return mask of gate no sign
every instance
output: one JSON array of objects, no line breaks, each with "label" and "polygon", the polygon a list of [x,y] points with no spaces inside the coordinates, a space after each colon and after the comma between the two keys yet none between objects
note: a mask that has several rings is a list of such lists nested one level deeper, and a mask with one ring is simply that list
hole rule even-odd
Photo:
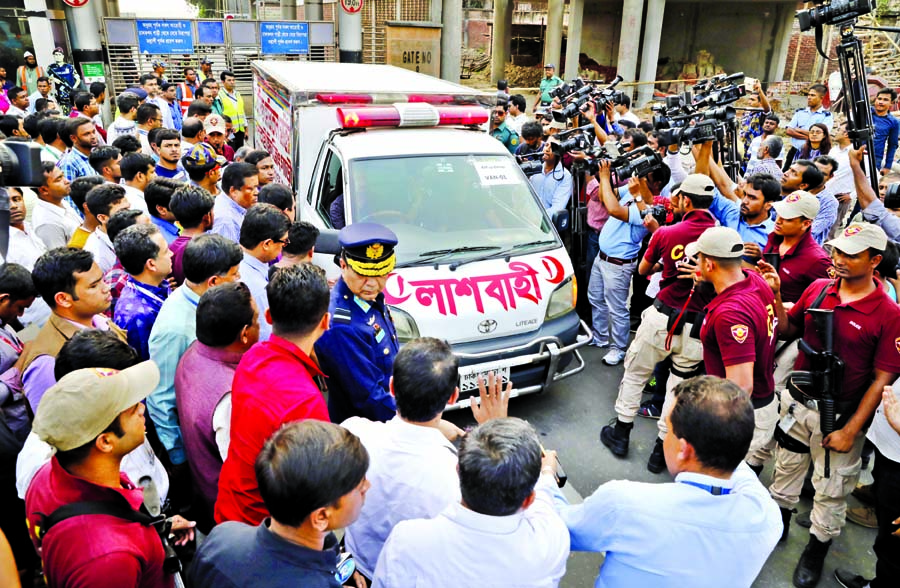
[{"label": "gate no sign", "polygon": [[[341,8],[346,12],[352,14],[360,12],[362,8],[363,0],[340,0]],[[78,1],[87,1],[85,0],[75,0]]]}]

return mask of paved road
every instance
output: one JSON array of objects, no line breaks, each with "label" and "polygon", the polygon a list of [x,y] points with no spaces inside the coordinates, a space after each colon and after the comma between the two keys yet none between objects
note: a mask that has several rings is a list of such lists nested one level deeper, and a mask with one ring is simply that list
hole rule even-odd
[{"label": "paved road", "polygon": [[[586,347],[583,354],[587,363],[585,371],[573,378],[557,383],[548,393],[512,399],[509,414],[529,421],[537,430],[545,447],[557,450],[569,479],[568,485],[581,496],[587,496],[599,485],[612,479],[626,479],[650,482],[664,482],[672,480],[667,473],[656,475],[649,472],[645,466],[656,436],[656,421],[638,419],[631,437],[629,456],[624,460],[617,459],[599,443],[599,429],[615,417],[613,407],[623,368],[603,366],[601,359],[606,350]],[[872,549],[875,533],[848,522],[843,535],[832,545],[820,587],[827,588],[840,586],[833,578],[833,568],[844,567],[871,577],[874,572],[874,557]],[[808,530],[793,525],[789,541],[777,547],[754,586],[758,588],[790,587],[793,568],[808,539]],[[566,575],[561,585],[565,588],[592,586],[602,557],[597,554],[579,554],[571,556]],[[448,417],[462,427],[474,424],[470,413],[449,413]],[[810,501],[804,499],[800,506],[801,512],[811,507]],[[763,475],[764,484],[770,481],[771,466]],[[857,506],[855,499],[850,498],[851,506]]]}]

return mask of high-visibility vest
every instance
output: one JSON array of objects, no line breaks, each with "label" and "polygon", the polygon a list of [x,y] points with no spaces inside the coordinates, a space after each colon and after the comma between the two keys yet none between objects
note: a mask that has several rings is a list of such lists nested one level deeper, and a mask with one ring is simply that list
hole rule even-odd
[{"label": "high-visibility vest", "polygon": [[195,88],[184,82],[178,84],[178,87],[180,95],[179,103],[183,116],[186,116],[188,108],[195,98]]},{"label": "high-visibility vest", "polygon": [[219,97],[222,103],[222,114],[229,116],[231,118],[234,132],[246,131],[246,119],[242,97],[236,90],[233,94],[229,94],[223,87],[219,93]]}]

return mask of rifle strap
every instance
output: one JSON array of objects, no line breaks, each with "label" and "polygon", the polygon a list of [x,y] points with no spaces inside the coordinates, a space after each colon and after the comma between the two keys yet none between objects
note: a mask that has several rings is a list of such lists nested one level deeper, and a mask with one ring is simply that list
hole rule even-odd
[{"label": "rifle strap", "polygon": [[42,540],[52,527],[65,520],[73,517],[85,515],[105,515],[114,516],[132,522],[140,523],[145,526],[151,526],[156,522],[166,517],[154,517],[142,511],[134,510],[126,502],[96,501],[82,501],[64,505],[58,508],[48,515],[43,517],[40,534]]}]

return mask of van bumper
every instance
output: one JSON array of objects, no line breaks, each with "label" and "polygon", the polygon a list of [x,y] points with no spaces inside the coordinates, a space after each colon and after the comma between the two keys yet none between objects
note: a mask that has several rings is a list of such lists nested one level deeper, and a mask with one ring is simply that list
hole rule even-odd
[{"label": "van bumper", "polygon": [[[510,367],[510,379],[514,386],[511,397],[540,392],[547,388],[554,382],[577,374],[585,368],[585,363],[578,349],[589,343],[593,332],[574,310],[561,317],[543,323],[537,331],[494,339],[488,339],[452,345],[453,350],[460,362],[460,367],[484,365],[488,370],[491,364]],[[446,410],[451,410],[469,407],[472,396],[478,396],[478,390],[463,390],[461,385],[460,399],[454,404],[448,406]]]}]

